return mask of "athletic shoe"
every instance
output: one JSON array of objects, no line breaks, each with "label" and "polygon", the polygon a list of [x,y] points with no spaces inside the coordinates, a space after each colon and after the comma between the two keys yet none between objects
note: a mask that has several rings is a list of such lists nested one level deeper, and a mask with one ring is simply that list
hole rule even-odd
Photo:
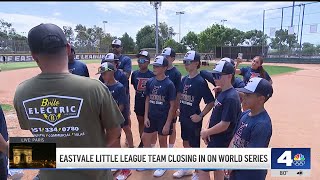
[{"label": "athletic shoe", "polygon": [[125,170],[121,170],[120,174],[116,177],[117,179],[118,180],[126,180],[132,173],[130,172],[132,171],[127,169]]},{"label": "athletic shoe", "polygon": [[156,177],[160,177],[163,176],[166,171],[167,170],[161,169],[159,169],[155,171],[153,175]]},{"label": "athletic shoe", "polygon": [[191,180],[199,180],[199,176],[198,173],[193,173]]},{"label": "athletic shoe", "polygon": [[173,175],[174,178],[182,178],[184,176],[192,175],[192,172],[189,170],[184,170],[183,169],[176,171]]}]

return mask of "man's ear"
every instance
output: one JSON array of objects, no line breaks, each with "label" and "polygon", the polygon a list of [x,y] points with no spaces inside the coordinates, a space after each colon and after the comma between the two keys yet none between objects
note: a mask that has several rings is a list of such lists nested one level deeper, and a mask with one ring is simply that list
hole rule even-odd
[{"label": "man's ear", "polygon": [[38,63],[39,63],[39,58],[37,54],[35,53],[31,53],[32,58]]},{"label": "man's ear", "polygon": [[68,55],[72,54],[71,53],[71,47],[70,43],[67,43],[66,50]]}]

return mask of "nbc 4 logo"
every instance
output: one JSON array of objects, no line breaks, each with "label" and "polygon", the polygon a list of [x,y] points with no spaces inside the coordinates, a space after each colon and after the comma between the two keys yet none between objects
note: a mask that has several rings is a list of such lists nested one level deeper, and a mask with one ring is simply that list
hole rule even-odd
[{"label": "nbc 4 logo", "polygon": [[299,153],[295,155],[293,159],[292,160],[291,151],[286,151],[277,159],[277,163],[283,163],[287,165],[285,166],[292,166],[293,163],[296,166],[303,166],[305,163],[305,159],[304,155]]}]

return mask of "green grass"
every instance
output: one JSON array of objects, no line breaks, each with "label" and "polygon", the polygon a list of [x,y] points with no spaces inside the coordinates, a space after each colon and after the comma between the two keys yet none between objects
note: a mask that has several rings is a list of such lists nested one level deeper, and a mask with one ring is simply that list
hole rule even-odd
[{"label": "green grass", "polygon": [[[1,62],[0,67],[2,71],[6,71],[20,69],[37,67],[37,66],[36,62],[32,61],[34,62],[15,62],[4,64],[2,64]],[[267,72],[271,75],[281,74],[289,72],[293,72],[301,69],[297,68],[296,68],[284,66],[275,66],[265,65],[264,67]],[[187,73],[185,69],[183,64],[177,64],[175,65],[182,74],[182,75],[186,75]],[[99,63],[102,61],[99,59],[96,59],[92,60],[80,60],[83,62],[87,64],[95,63]],[[200,70],[204,70],[204,69],[208,70],[212,70],[213,68],[213,63],[210,63],[210,66],[201,66]],[[138,65],[133,65],[133,70],[137,70],[138,69]],[[249,65],[245,65],[243,64],[238,67],[240,68]],[[136,61],[136,59],[133,59],[133,61]],[[150,66],[149,68],[151,69],[152,67]]]},{"label": "green grass", "polygon": [[14,109],[15,108],[11,105],[5,104],[0,104],[1,107],[3,111],[10,111]]},{"label": "green grass", "polygon": [[[281,74],[289,72],[293,72],[301,69],[297,68],[296,68],[284,66],[274,66],[266,65],[264,66],[263,66],[270,76],[278,74]],[[176,64],[175,67],[180,71],[183,76],[187,75],[187,70],[186,72],[185,68],[183,64]],[[201,66],[199,70],[211,70],[213,69],[213,65],[210,64],[210,66]],[[138,69],[138,65],[133,65],[133,70],[137,70]],[[248,66],[246,65],[239,65],[239,68]],[[149,66],[149,69],[153,68]]]}]

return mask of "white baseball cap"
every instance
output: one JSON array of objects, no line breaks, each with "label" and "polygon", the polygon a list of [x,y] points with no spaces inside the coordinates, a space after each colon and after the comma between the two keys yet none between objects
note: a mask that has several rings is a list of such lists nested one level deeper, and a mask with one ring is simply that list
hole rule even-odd
[{"label": "white baseball cap", "polygon": [[112,45],[117,45],[121,46],[121,40],[117,39],[116,39],[112,41]]}]

